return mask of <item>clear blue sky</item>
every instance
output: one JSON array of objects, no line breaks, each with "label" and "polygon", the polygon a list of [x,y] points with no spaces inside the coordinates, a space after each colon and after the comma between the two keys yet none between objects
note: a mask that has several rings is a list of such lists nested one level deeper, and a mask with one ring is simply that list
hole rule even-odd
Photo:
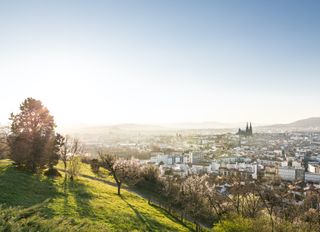
[{"label": "clear blue sky", "polygon": [[58,123],[64,125],[78,123],[98,124],[121,123],[151,123],[213,121],[231,122],[248,121],[265,123],[288,122],[298,119],[320,115],[320,1],[299,1],[289,0],[267,1],[188,1],[184,0],[132,1],[57,1],[9,1],[0,1],[0,123],[6,123],[10,111],[17,111],[19,103],[26,97],[30,96],[41,99],[55,116]]}]

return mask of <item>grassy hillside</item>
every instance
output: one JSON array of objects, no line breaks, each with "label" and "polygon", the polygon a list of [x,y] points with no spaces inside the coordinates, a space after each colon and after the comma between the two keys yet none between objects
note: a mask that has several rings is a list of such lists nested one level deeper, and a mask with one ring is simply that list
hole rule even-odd
[{"label": "grassy hillside", "polygon": [[[122,191],[122,197],[116,196],[116,188],[98,181],[81,177],[73,183],[69,182],[64,183],[63,177],[53,180],[41,175],[34,175],[18,170],[11,165],[10,161],[6,160],[0,160],[0,204],[4,204],[3,208],[16,207],[20,207],[25,208],[34,206],[49,199],[46,203],[42,204],[38,210],[45,215],[45,220],[57,221],[66,219],[79,226],[79,230],[88,231],[189,231],[189,229],[182,225],[162,210],[149,205],[146,200],[136,195],[125,190]],[[84,174],[94,176],[87,167],[83,167]]]}]

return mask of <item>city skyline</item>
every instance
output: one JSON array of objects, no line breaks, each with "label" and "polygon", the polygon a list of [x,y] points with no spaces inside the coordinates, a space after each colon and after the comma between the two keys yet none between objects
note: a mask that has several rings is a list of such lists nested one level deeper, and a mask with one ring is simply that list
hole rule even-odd
[{"label": "city skyline", "polygon": [[0,1],[1,36],[0,41],[0,68],[1,98],[0,123],[5,125],[11,112],[17,112],[20,103],[29,96],[41,100],[54,116],[58,125],[66,126],[72,124],[114,124],[123,123],[156,124],[215,121],[224,123],[247,122],[271,124],[276,123],[287,123],[306,118],[320,116],[320,94],[318,89],[320,85],[320,43],[320,18],[318,14],[319,4],[316,0],[303,3],[299,1],[240,1],[202,1],[198,3],[191,1],[162,1],[150,3],[146,1],[96,1],[88,3],[84,1],[56,1],[52,2],[30,1]]}]

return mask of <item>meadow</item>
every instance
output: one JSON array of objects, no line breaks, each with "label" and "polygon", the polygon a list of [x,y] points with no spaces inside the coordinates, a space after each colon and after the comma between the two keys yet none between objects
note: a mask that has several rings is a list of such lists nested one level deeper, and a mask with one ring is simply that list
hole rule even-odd
[{"label": "meadow", "polygon": [[[91,171],[88,165],[83,164],[81,171],[82,176],[78,177],[73,183],[69,180],[65,181],[63,172],[61,172],[62,177],[54,178],[49,178],[41,174],[33,174],[20,170],[13,166],[10,160],[0,160],[0,203],[1,207],[0,222],[0,229],[8,231],[117,231],[188,231],[192,230],[182,224],[163,210],[154,206],[149,205],[146,199],[144,199],[136,194],[124,189],[122,191],[122,195],[118,197],[116,187],[94,179],[95,175]],[[105,176],[108,182],[113,180]]]}]

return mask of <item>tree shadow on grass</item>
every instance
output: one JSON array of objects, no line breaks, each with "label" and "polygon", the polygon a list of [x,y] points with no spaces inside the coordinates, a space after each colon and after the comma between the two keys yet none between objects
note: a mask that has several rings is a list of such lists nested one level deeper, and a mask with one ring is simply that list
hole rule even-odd
[{"label": "tree shadow on grass", "polygon": [[65,180],[64,185],[64,210],[65,214],[68,210],[67,210],[70,206],[69,199],[68,201],[69,194],[74,197],[75,202],[76,206],[76,210],[79,215],[83,217],[90,217],[94,218],[95,215],[90,203],[90,201],[93,197],[91,193],[87,190],[87,186],[84,184],[78,181],[79,180],[71,181]]},{"label": "tree shadow on grass", "polygon": [[[139,212],[136,208],[127,201],[124,196],[120,195],[120,197],[129,207],[135,214],[140,221],[142,222],[145,227],[145,231],[153,231],[157,230],[166,231],[172,231],[172,227],[169,226],[159,222],[159,220],[157,220]],[[173,220],[173,218],[168,218],[174,221],[178,223],[176,220]]]},{"label": "tree shadow on grass", "polygon": [[139,220],[145,225],[147,230],[150,231],[152,231],[152,227],[144,216],[140,214],[140,212],[136,209],[121,195],[120,196],[120,197],[133,211]]},{"label": "tree shadow on grass", "polygon": [[[58,192],[54,183],[55,180],[35,174],[26,171],[20,170],[13,166],[0,167],[0,204],[4,204],[6,206],[13,206],[30,207],[37,204],[41,203],[48,199],[51,199],[58,196],[60,193]],[[50,209],[46,208],[46,212],[49,213]]]}]

